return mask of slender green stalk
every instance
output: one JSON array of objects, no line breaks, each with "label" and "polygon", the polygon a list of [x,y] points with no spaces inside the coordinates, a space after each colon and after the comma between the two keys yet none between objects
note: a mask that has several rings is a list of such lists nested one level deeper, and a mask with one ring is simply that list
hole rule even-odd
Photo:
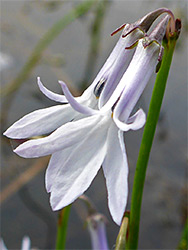
[{"label": "slender green stalk", "polygon": [[26,63],[22,69],[14,80],[8,84],[6,86],[2,91],[2,95],[5,96],[14,93],[29,76],[31,72],[38,62],[39,61],[44,50],[62,31],[64,29],[71,23],[81,16],[88,12],[94,4],[95,4],[99,1],[94,0],[90,0],[88,1],[83,1],[56,23],[53,25],[51,29],[47,31],[47,32],[40,40],[34,49],[31,55]]},{"label": "slender green stalk", "polygon": [[164,40],[163,44],[164,48],[164,53],[162,62],[161,67],[157,75],[155,84],[150,104],[146,124],[144,130],[138,158],[135,174],[133,186],[131,205],[130,218],[130,223],[128,245],[128,249],[137,249],[138,245],[139,228],[141,208],[142,198],[145,179],[146,171],[150,153],[153,140],[158,119],[163,98],[167,80],[170,67],[175,46],[179,33],[175,31],[169,38]]},{"label": "slender green stalk", "polygon": [[185,224],[181,239],[178,245],[177,250],[184,250],[188,249],[188,218]]},{"label": "slender green stalk", "polygon": [[61,210],[59,214],[58,223],[58,227],[56,243],[56,250],[64,250],[65,248],[66,240],[67,228],[68,222],[70,211],[71,205],[70,205],[66,207]]}]

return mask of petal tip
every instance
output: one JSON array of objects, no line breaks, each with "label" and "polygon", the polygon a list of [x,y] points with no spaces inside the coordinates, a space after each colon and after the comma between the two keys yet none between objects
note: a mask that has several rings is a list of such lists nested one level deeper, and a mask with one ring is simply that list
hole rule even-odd
[{"label": "petal tip", "polygon": [[17,138],[14,132],[16,132],[10,128],[12,127],[10,127],[2,134],[5,136],[9,138],[13,138],[16,139]]},{"label": "petal tip", "polygon": [[57,211],[63,208],[63,206],[59,206],[59,201],[58,203],[54,201],[53,193],[51,193],[50,200],[50,204],[53,211]]},{"label": "petal tip", "polygon": [[61,88],[66,88],[67,87],[65,83],[61,80],[58,80],[58,83],[63,87]]},{"label": "petal tip", "polygon": [[8,135],[9,133],[8,132],[8,128],[3,134],[4,136],[9,137]]}]

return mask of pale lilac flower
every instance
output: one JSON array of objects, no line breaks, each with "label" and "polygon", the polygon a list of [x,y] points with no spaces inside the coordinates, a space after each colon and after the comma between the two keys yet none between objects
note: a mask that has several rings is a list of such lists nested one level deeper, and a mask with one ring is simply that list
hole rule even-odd
[{"label": "pale lilac flower", "polygon": [[88,230],[89,230],[91,239],[92,247],[93,250],[107,250],[109,249],[107,239],[106,230],[105,219],[103,215],[99,214],[93,214],[87,218],[87,222]]},{"label": "pale lilac flower", "polygon": [[[112,52],[101,69],[93,82],[84,92],[81,96],[76,98],[77,102],[89,108],[82,109],[82,113],[86,115],[90,114],[91,108],[100,108],[106,103],[113,92],[126,69],[125,65],[132,54],[132,50],[125,50],[125,48],[130,46],[137,40],[145,35],[145,33],[149,28],[154,20],[161,14],[170,10],[162,8],[148,14],[133,24],[128,24],[121,26],[124,27],[122,34]],[[83,117],[69,105],[58,105],[35,111],[25,116],[13,124],[4,134],[9,137],[14,139],[27,138],[50,133],[62,125],[74,119],[74,121]],[[39,77],[37,82],[41,91],[50,99],[62,103],[67,103],[67,100],[65,96],[54,93],[44,87]],[[98,98],[100,94],[99,104],[98,102]],[[76,104],[73,108],[77,109]]]},{"label": "pale lilac flower", "polygon": [[[24,236],[22,240],[21,250],[30,250],[31,249],[30,244],[31,244],[30,239],[28,236]],[[0,249],[3,250],[8,250],[4,243],[3,239],[0,239]]]},{"label": "pale lilac flower", "polygon": [[[142,127],[145,122],[145,115],[141,108],[131,117],[131,112],[143,91],[156,66],[161,53],[161,42],[169,18],[165,18],[156,28],[149,37],[145,37],[139,40],[136,50],[131,62],[119,83],[99,109],[94,109],[97,105],[92,106],[90,99],[86,98],[86,93],[93,100],[96,94],[98,98],[99,88],[96,92],[96,86],[89,87],[80,99],[73,97],[64,83],[60,82],[67,100],[70,104],[63,106],[57,106],[39,111],[36,111],[26,116],[17,122],[5,132],[5,135],[12,138],[23,138],[35,135],[42,134],[56,130],[48,136],[44,138],[30,140],[22,144],[13,151],[19,155],[27,158],[38,157],[52,154],[46,174],[46,185],[47,191],[51,193],[50,202],[54,211],[60,209],[71,203],[86,191],[102,165],[106,181],[108,193],[108,204],[113,220],[120,225],[127,202],[128,190],[128,163],[124,144],[123,131],[136,130]],[[45,92],[43,84],[39,83],[43,92]],[[61,120],[65,112],[65,121]],[[47,95],[53,95],[51,92],[47,91]],[[85,102],[79,100],[84,97]],[[77,112],[73,111],[74,108]]]}]

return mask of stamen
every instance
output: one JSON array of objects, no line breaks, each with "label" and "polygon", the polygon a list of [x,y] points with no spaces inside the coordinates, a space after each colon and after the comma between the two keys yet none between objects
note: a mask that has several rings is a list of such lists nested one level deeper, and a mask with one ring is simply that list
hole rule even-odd
[{"label": "stamen", "polygon": [[99,97],[104,87],[104,85],[107,79],[103,78],[99,81],[98,82],[95,87],[94,90],[94,95],[97,97],[95,98],[99,98]]},{"label": "stamen", "polygon": [[175,21],[176,21],[174,16],[172,12],[172,10],[171,12],[168,8],[165,12],[169,14],[171,18],[170,19],[170,28],[169,26],[170,31],[169,29],[170,33],[174,33],[175,31]]},{"label": "stamen", "polygon": [[160,8],[154,11],[149,13],[142,18],[137,21],[134,23],[129,25],[125,31],[123,32],[122,37],[126,37],[128,35],[134,30],[137,28],[138,28],[144,32],[144,33],[148,31],[150,27],[155,20],[156,19],[162,14],[166,13],[171,17],[170,19],[169,32],[173,33],[175,30],[175,19],[173,13],[168,9],[164,8]]}]

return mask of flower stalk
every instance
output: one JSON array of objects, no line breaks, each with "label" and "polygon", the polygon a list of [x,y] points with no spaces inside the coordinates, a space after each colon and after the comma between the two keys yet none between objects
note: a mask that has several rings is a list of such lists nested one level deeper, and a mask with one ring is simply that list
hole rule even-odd
[{"label": "flower stalk", "polygon": [[160,70],[157,75],[155,84],[150,104],[146,124],[144,130],[138,158],[137,163],[134,180],[131,204],[130,219],[130,223],[128,245],[128,249],[137,249],[138,245],[139,229],[140,218],[142,198],[145,179],[147,167],[148,162],[152,144],[158,119],[163,98],[169,71],[177,39],[178,39],[181,27],[181,21],[177,19],[175,23],[176,29],[174,33],[169,33],[168,38],[163,40],[164,52]]},{"label": "flower stalk", "polygon": [[59,214],[57,232],[56,246],[56,250],[60,250],[61,248],[61,250],[65,249],[66,239],[67,228],[68,222],[70,211],[71,205],[70,205],[66,207],[61,210]]},{"label": "flower stalk", "polygon": [[188,249],[188,218],[185,223],[184,230],[183,230],[181,238],[177,248],[175,249],[180,250],[184,250]]}]

